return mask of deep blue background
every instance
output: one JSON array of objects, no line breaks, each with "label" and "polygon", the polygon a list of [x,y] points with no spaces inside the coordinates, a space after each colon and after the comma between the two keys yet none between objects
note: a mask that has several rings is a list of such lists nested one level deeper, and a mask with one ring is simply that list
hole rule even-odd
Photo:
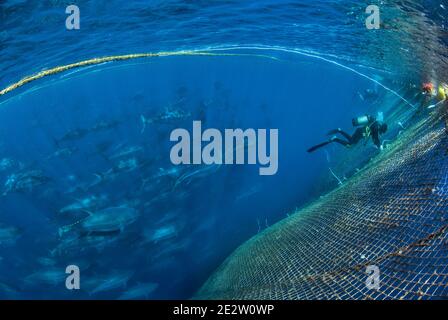
[{"label": "deep blue background", "polygon": [[[244,50],[245,56],[191,56],[167,57],[101,65],[40,80],[5,97],[0,102],[0,150],[2,158],[11,158],[29,168],[42,170],[52,181],[31,192],[0,197],[0,223],[20,228],[21,236],[14,245],[0,244],[0,280],[1,298],[118,298],[123,292],[139,283],[156,283],[158,287],[147,296],[154,299],[189,298],[229,254],[241,243],[337,185],[328,169],[332,168],[342,177],[341,162],[345,153],[339,146],[332,146],[310,156],[305,149],[326,139],[327,130],[339,127],[351,132],[351,118],[360,115],[384,110],[386,117],[397,111],[398,98],[360,75],[330,63],[301,55],[264,51]],[[30,73],[61,64],[103,55],[201,47],[229,44],[259,43],[306,49],[354,68],[410,98],[419,91],[411,86],[420,80],[422,64],[409,65],[426,51],[409,41],[415,33],[389,30],[367,33],[363,24],[363,4],[319,1],[311,6],[306,2],[269,1],[215,2],[169,2],[79,1],[83,19],[80,33],[67,33],[62,27],[66,16],[58,14],[66,3],[55,1],[32,3],[8,0],[0,5],[2,31],[0,35],[3,73],[0,82],[3,87]],[[172,179],[149,179],[154,189],[142,194],[137,193],[143,179],[151,178],[163,169],[171,168],[169,133],[176,127],[191,129],[192,122],[202,109],[205,116],[204,128],[279,128],[279,172],[273,177],[258,176],[258,166],[224,166],[214,173],[175,189],[171,189]],[[78,220],[77,216],[63,216],[57,213],[62,207],[93,194],[108,195],[106,207],[124,205],[135,207],[140,215],[139,220],[122,231],[118,240],[98,251],[96,247],[83,251],[79,245],[61,255],[54,255],[52,250],[65,239],[58,236],[58,228]],[[85,192],[68,192],[75,185],[94,181],[94,173],[104,172],[116,164],[96,151],[99,143],[109,143],[108,156],[118,145],[142,146],[146,151],[138,156],[150,163],[149,167],[119,176],[115,181]],[[42,276],[49,268],[38,261],[42,256],[53,259],[57,269],[63,271],[68,264],[75,263],[82,267],[81,292],[71,292],[64,288],[64,274],[51,279]],[[193,112],[192,118],[169,124],[151,124],[141,133],[140,114],[155,115],[171,105]],[[116,128],[88,135],[84,138],[58,145],[55,141],[71,130],[90,128],[101,120],[121,122]],[[105,279],[128,272],[133,273],[126,285],[93,295],[89,294]],[[177,231],[168,238],[149,242],[145,235],[167,227]],[[70,157],[48,158],[59,147],[76,147],[77,151]],[[399,26],[397,7],[389,3],[385,16]],[[358,95],[366,89],[378,90],[377,99],[363,101]],[[376,150],[370,146],[361,151],[363,161],[374,155]],[[0,173],[1,183],[20,168],[14,167]],[[168,197],[150,206],[143,205],[167,191]],[[392,134],[398,130],[395,119],[390,124]],[[345,163],[347,171],[355,169],[355,163]],[[275,57],[279,60],[256,56],[261,53]],[[433,44],[434,60],[439,51]],[[18,24],[19,15],[28,22]],[[439,21],[438,10],[433,21]]]}]

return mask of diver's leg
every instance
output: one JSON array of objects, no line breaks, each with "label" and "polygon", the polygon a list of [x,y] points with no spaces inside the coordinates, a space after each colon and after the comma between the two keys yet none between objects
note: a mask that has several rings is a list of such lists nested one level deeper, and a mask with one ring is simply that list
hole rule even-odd
[{"label": "diver's leg", "polygon": [[336,135],[329,140],[327,141],[312,147],[306,151],[309,153],[311,153],[325,146],[334,142],[338,143],[346,147],[350,147],[351,146],[350,142],[336,137]]},{"label": "diver's leg", "polygon": [[346,147],[350,147],[351,145],[352,144],[348,141],[335,137],[334,137],[332,138],[331,138],[330,142],[335,142],[340,144]]},{"label": "diver's leg", "polygon": [[336,129],[335,129],[328,132],[327,135],[333,135],[338,133],[345,137],[346,139],[350,141],[351,137],[351,135],[350,135],[344,131],[340,128]]},{"label": "diver's leg", "polygon": [[349,143],[352,145],[356,145],[363,137],[363,129],[359,128],[354,132],[355,133],[351,136],[349,136]]},{"label": "diver's leg", "polygon": [[340,128],[336,128],[338,129],[329,130],[331,131],[327,132],[327,135],[334,135],[341,132],[343,130]]},{"label": "diver's leg", "polygon": [[348,141],[351,141],[352,136],[349,134],[341,130],[339,133],[345,137]]}]

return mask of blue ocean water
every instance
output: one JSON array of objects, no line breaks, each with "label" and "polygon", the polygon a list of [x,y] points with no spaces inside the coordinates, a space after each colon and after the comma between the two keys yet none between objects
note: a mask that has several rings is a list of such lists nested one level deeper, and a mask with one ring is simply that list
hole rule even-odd
[{"label": "blue ocean water", "polygon": [[[326,139],[326,131],[336,128],[353,131],[351,121],[355,116],[383,112],[391,128],[384,139],[394,139],[412,117],[418,104],[421,81],[442,80],[447,70],[446,3],[439,1],[381,1],[382,26],[380,30],[367,30],[365,8],[370,2],[356,1],[98,1],[1,1],[0,6],[1,90],[27,76],[54,67],[97,57],[147,52],[202,50],[214,55],[179,55],[112,62],[71,70],[37,80],[0,97],[0,179],[3,195],[0,199],[0,298],[115,299],[124,298],[189,299],[228,255],[245,241],[336,186],[379,151],[371,144],[348,151],[339,146],[331,146],[315,154],[306,153],[307,148]],[[275,176],[260,176],[257,165],[193,166],[174,166],[170,160],[170,132],[177,128],[192,129],[192,120],[201,120],[205,128],[274,128],[279,130],[279,170]],[[89,232],[84,222],[91,217],[118,213],[129,218],[102,233]],[[81,13],[81,29],[68,31],[65,27],[65,7],[71,4],[79,5]],[[81,290],[67,291],[65,267],[76,264],[81,269]],[[164,122],[162,116],[174,110],[182,115]],[[141,117],[154,120],[145,124]]]}]

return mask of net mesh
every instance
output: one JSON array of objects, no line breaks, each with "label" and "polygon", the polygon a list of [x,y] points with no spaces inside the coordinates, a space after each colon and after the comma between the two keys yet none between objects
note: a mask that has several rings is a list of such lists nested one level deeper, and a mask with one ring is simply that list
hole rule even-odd
[{"label": "net mesh", "polygon": [[[216,271],[194,297],[198,299],[410,299],[448,298],[448,136],[438,116],[434,116],[418,122],[398,139],[387,151],[375,158],[364,168],[342,186],[286,219],[254,237],[235,251]],[[377,266],[379,271],[378,287],[374,288],[367,285],[371,279],[366,270],[368,266]]]}]

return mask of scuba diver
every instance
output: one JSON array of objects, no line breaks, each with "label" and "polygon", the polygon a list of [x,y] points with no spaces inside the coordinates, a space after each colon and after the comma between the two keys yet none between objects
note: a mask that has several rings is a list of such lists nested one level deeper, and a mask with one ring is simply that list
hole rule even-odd
[{"label": "scuba diver", "polygon": [[375,117],[368,115],[363,116],[353,119],[352,122],[354,127],[358,127],[352,135],[350,135],[339,128],[328,132],[328,135],[333,135],[338,134],[342,135],[345,139],[338,138],[336,135],[332,137],[327,141],[312,147],[306,151],[309,153],[311,153],[325,146],[334,142],[342,145],[349,148],[359,143],[362,139],[366,139],[366,141],[371,137],[375,145],[382,151],[383,147],[380,139],[380,135],[386,133],[388,129],[387,124],[383,122],[383,114],[379,113],[377,117]]},{"label": "scuba diver", "polygon": [[[431,82],[422,84],[422,91],[423,97],[422,108],[433,109],[437,107],[442,106],[441,113],[442,118],[445,123],[446,132],[448,133],[448,84],[444,83],[439,84],[436,91],[436,86]],[[432,101],[434,104],[429,105]]]},{"label": "scuba diver", "polygon": [[362,93],[358,91],[358,95],[359,97],[362,101],[375,100],[378,98],[379,94],[377,90],[368,88],[369,89],[365,89]]},{"label": "scuba diver", "polygon": [[436,90],[435,86],[433,83],[429,82],[430,83],[425,83],[422,85],[422,89],[424,98],[423,104],[426,105],[428,104],[435,99],[436,102],[434,104],[427,106],[428,109],[432,109],[442,104],[447,100],[448,92],[448,85],[444,83],[440,84]]}]

